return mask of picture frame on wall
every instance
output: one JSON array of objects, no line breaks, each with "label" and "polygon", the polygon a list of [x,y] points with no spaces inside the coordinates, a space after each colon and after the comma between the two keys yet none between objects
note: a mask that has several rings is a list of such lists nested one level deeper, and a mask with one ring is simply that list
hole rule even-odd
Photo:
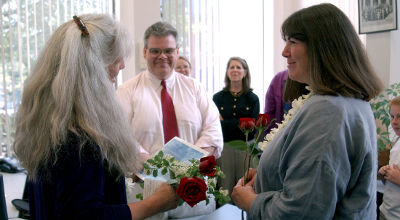
[{"label": "picture frame on wall", "polygon": [[395,30],[397,30],[397,0],[358,0],[359,5],[358,9],[359,13],[359,33],[362,34],[380,32]]}]

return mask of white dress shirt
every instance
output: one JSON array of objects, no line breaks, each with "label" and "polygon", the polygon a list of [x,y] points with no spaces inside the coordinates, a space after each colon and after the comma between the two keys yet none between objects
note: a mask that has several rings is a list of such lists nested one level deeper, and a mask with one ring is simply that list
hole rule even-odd
[{"label": "white dress shirt", "polygon": [[[213,102],[199,82],[192,78],[179,74],[174,71],[166,81],[167,90],[173,101],[175,110],[180,138],[202,148],[209,147],[215,147],[214,156],[219,157],[223,147],[223,139],[218,110]],[[161,93],[162,88],[160,80],[148,71],[144,71],[126,82],[118,88],[117,93],[121,101],[122,107],[126,110],[135,136],[141,147],[141,153],[146,153],[152,156],[164,146],[164,140],[162,120]]]},{"label": "white dress shirt", "polygon": [[[395,220],[400,219],[400,186],[387,180],[385,182],[385,186],[382,205],[380,206],[380,210],[388,220]],[[395,144],[390,151],[389,167],[393,168],[393,164],[396,164],[399,168],[400,166],[400,140],[395,143]]]}]

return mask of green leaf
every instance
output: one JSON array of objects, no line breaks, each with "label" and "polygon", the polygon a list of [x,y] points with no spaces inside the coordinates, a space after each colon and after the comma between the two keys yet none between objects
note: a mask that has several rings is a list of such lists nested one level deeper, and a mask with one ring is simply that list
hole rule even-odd
[{"label": "green leaf", "polygon": [[142,189],[144,189],[144,182],[142,182],[139,184]]},{"label": "green leaf", "polygon": [[214,182],[210,182],[209,185],[209,187],[214,187],[215,189],[216,186]]},{"label": "green leaf", "polygon": [[165,159],[162,160],[164,166],[167,167],[171,166],[170,165],[169,161]]},{"label": "green leaf", "polygon": [[386,126],[387,127],[389,127],[390,123],[390,118],[385,118],[382,120],[382,124]]},{"label": "green leaf", "polygon": [[252,160],[253,164],[253,167],[256,168],[258,167],[259,161],[260,161],[258,156],[254,156],[256,157],[253,157],[253,162]]},{"label": "green leaf", "polygon": [[245,142],[241,140],[235,140],[233,141],[232,141],[225,143],[225,147],[226,146],[239,150],[243,151],[247,151],[248,147],[246,143],[247,142]]},{"label": "green leaf", "polygon": [[146,169],[150,169],[150,167],[147,163],[143,163],[143,168]]},{"label": "green leaf", "polygon": [[164,155],[164,152],[162,151],[158,151],[160,152],[156,155],[159,156],[161,159]]},{"label": "green leaf", "polygon": [[162,175],[165,175],[168,171],[169,170],[165,167],[164,167],[161,172]]},{"label": "green leaf", "polygon": [[147,162],[151,164],[154,164],[155,161],[152,159],[148,159]]},{"label": "green leaf", "polygon": [[157,177],[158,173],[158,170],[156,169],[154,170],[153,171],[153,176],[156,177]]},{"label": "green leaf", "polygon": [[137,194],[136,193],[136,198],[140,200],[143,200],[143,194],[141,193]]},{"label": "green leaf", "polygon": [[379,138],[378,141],[378,149],[382,149],[381,150],[385,149],[385,144],[381,138]]},{"label": "green leaf", "polygon": [[254,157],[255,156],[259,154],[260,152],[261,154],[261,150],[257,147],[259,146],[256,145],[251,153]]},{"label": "green leaf", "polygon": [[169,170],[170,175],[170,179],[176,179],[176,177],[175,173],[171,170]]}]

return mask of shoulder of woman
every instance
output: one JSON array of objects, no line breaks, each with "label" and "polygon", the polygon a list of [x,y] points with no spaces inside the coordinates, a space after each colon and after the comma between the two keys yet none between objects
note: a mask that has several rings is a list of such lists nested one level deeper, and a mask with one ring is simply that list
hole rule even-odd
[{"label": "shoulder of woman", "polygon": [[254,100],[258,100],[259,99],[257,95],[252,91],[250,91],[246,94],[247,96],[248,97]]},{"label": "shoulder of woman", "polygon": [[71,132],[70,132],[66,141],[61,147],[61,149],[59,153],[66,154],[73,157],[77,156],[82,159],[87,160],[96,160],[100,158],[101,158],[101,151],[98,145],[90,138],[84,135],[78,135]]},{"label": "shoulder of woman", "polygon": [[214,97],[220,97],[224,95],[224,94],[228,94],[229,93],[223,90],[221,90],[214,94]]},{"label": "shoulder of woman", "polygon": [[362,100],[340,96],[320,95],[313,95],[304,105],[304,110],[300,110],[304,116],[308,116],[314,118],[314,119],[319,118],[327,120],[341,120],[347,118],[358,118],[373,117],[371,110],[369,106],[369,103]]}]

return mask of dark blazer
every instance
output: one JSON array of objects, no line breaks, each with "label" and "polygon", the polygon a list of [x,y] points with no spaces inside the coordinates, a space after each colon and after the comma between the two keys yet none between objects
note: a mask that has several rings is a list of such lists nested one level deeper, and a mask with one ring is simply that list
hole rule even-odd
[{"label": "dark blazer", "polygon": [[[253,118],[257,119],[260,110],[260,106],[258,96],[251,91],[245,94],[243,94],[237,97],[232,95],[230,92],[223,90],[213,95],[213,100],[217,106],[220,113],[224,120],[221,121],[221,123],[223,134],[224,142],[228,142],[234,140],[245,140],[245,136],[239,128],[239,118]],[[255,132],[254,130],[249,136],[249,140],[253,139]]]}]

